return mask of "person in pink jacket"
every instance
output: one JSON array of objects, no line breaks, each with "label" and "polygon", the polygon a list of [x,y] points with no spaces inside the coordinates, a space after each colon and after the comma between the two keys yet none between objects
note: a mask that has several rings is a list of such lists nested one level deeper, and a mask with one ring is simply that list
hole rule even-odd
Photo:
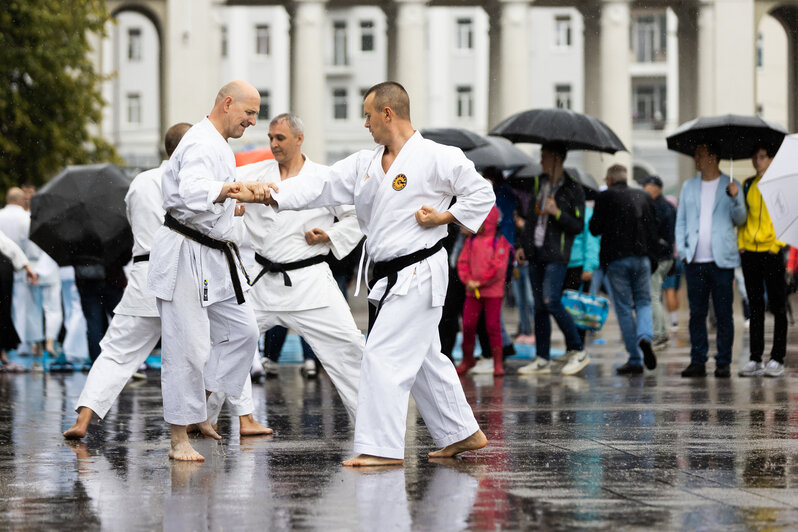
[{"label": "person in pink jacket", "polygon": [[505,238],[497,232],[499,217],[499,211],[494,205],[477,234],[468,237],[457,262],[458,275],[466,288],[466,298],[463,310],[463,337],[462,344],[463,360],[457,368],[458,375],[462,375],[475,365],[474,352],[476,327],[480,314],[484,310],[486,327],[494,363],[494,376],[504,376],[502,361],[502,342],[500,320],[505,278],[509,259],[512,252],[511,246]]}]

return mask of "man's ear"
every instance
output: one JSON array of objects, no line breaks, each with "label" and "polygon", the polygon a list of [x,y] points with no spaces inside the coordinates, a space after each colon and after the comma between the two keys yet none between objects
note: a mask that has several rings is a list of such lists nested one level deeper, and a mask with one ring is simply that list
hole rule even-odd
[{"label": "man's ear", "polygon": [[223,109],[228,112],[233,103],[233,98],[232,96],[228,96],[224,98]]}]

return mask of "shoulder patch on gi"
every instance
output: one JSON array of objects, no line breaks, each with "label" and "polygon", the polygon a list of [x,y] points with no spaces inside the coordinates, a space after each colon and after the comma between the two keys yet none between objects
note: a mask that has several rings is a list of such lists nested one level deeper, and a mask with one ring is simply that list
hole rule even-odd
[{"label": "shoulder patch on gi", "polygon": [[404,189],[407,183],[407,177],[403,174],[398,174],[394,179],[392,183],[393,189],[397,191]]}]

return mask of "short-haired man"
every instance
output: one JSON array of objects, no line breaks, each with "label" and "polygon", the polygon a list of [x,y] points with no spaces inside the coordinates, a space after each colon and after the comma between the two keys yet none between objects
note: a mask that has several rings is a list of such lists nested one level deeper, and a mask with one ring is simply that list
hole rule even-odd
[{"label": "short-haired man", "polygon": [[653,200],[656,212],[658,241],[656,247],[655,257],[658,263],[656,269],[652,270],[650,286],[651,304],[653,324],[653,346],[655,351],[666,348],[669,342],[662,300],[662,288],[664,280],[674,263],[674,237],[676,213],[676,209],[662,194],[663,184],[662,179],[655,175],[651,175],[644,180],[643,187]]},{"label": "short-haired man", "polygon": [[[368,296],[376,311],[363,356],[354,443],[356,457],[344,462],[344,466],[372,466],[403,463],[408,402],[411,393],[435,443],[443,449],[428,454],[432,457],[446,457],[485,446],[487,442],[467,402],[453,364],[440,351],[438,328],[447,285],[447,258],[441,242],[447,236],[447,224],[455,221],[476,233],[496,200],[489,182],[482,177],[459,149],[427,141],[411,126],[408,94],[400,84],[386,81],[370,88],[364,96],[365,125],[379,145],[375,150],[361,150],[314,176],[282,182],[272,198],[264,188],[256,195],[283,210],[354,204],[362,232],[367,236],[365,247],[374,262],[375,281]],[[459,200],[450,207],[453,195]]]},{"label": "short-haired man", "polygon": [[535,182],[535,198],[528,206],[518,257],[521,261],[528,260],[531,284],[534,298],[534,323],[537,358],[531,363],[518,369],[519,374],[539,375],[551,373],[550,355],[551,321],[552,316],[565,337],[566,348],[565,363],[561,370],[562,375],[573,375],[583,370],[590,360],[573,319],[561,301],[563,287],[574,239],[584,230],[585,198],[582,186],[563,169],[567,151],[562,144],[547,144],[541,148],[541,163],[543,174]]},{"label": "short-haired man", "polygon": [[696,147],[694,159],[699,174],[682,185],[677,212],[675,236],[678,257],[684,262],[688,301],[690,309],[689,328],[691,344],[691,363],[680,373],[684,377],[705,377],[707,356],[709,348],[707,329],[708,304],[711,296],[717,318],[717,348],[715,377],[729,378],[734,333],[733,312],[733,293],[734,269],[741,263],[737,247],[736,227],[746,222],[745,206],[739,183],[720,171],[717,147],[702,143]]},{"label": "short-haired man", "polygon": [[[738,245],[750,310],[750,358],[739,371],[740,376],[764,375],[770,377],[783,376],[786,352],[787,334],[785,260],[783,254],[786,244],[778,240],[766,205],[758,188],[759,182],[771,163],[776,151],[774,147],[757,147],[752,156],[752,162],[757,174],[745,180],[743,190],[747,211],[746,223],[738,230]],[[763,358],[764,348],[765,292],[769,308],[774,317],[773,343],[768,364],[764,365]]]},{"label": "short-haired man", "polygon": [[627,168],[617,163],[608,168],[606,176],[607,189],[601,192],[595,202],[594,212],[589,224],[591,234],[601,236],[600,263],[610,284],[615,309],[622,335],[629,357],[625,364],[616,369],[617,375],[633,375],[643,373],[643,365],[650,370],[655,369],[657,361],[652,346],[652,319],[650,286],[652,266],[657,262],[655,258],[657,241],[656,213],[652,199],[642,190],[630,188],[627,184]]}]

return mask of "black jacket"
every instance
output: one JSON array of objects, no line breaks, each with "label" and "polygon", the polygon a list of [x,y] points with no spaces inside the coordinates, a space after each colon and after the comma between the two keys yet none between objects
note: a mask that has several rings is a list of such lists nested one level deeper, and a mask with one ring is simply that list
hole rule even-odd
[{"label": "black jacket", "polygon": [[673,259],[674,253],[675,231],[676,209],[664,196],[660,195],[657,199],[653,200],[656,212],[658,224],[658,243],[656,253],[657,258],[661,261]]},{"label": "black jacket", "polygon": [[524,250],[527,260],[544,264],[555,263],[567,264],[569,262],[571,249],[575,236],[582,232],[584,227],[585,195],[581,184],[565,173],[562,178],[561,184],[554,194],[554,199],[561,212],[559,218],[549,215],[547,220],[543,246],[537,249],[534,244],[534,235],[538,217],[536,209],[536,202],[540,202],[542,198],[537,198],[543,183],[549,176],[541,176],[535,179],[533,189],[534,198],[530,203],[525,217],[526,223],[522,234],[519,240],[519,244]]},{"label": "black jacket", "polygon": [[596,236],[601,236],[599,259],[602,267],[606,268],[610,262],[628,257],[639,256],[649,256],[652,271],[657,267],[658,230],[656,212],[653,201],[647,193],[641,190],[629,188],[626,183],[616,183],[600,193],[596,200],[592,218],[589,223],[590,232]]}]

